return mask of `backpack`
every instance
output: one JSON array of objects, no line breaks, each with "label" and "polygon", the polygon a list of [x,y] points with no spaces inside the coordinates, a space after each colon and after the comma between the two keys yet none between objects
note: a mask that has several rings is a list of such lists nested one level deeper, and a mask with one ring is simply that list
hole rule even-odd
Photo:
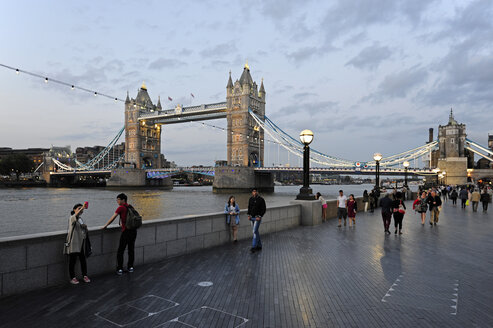
[{"label": "backpack", "polygon": [[128,208],[125,226],[126,228],[132,230],[140,228],[142,225],[142,217],[132,205],[128,205],[127,210]]}]

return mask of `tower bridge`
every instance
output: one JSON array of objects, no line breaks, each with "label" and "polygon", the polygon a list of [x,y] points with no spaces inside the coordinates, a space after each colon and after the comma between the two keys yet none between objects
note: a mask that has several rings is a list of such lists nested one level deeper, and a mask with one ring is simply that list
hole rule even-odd
[{"label": "tower bridge", "polygon": [[[65,176],[74,178],[78,175],[110,176],[107,186],[142,186],[151,185],[172,186],[170,176],[177,172],[198,173],[214,176],[213,190],[217,192],[242,191],[257,187],[273,191],[273,173],[280,171],[301,171],[301,168],[283,167],[265,167],[264,143],[267,136],[289,153],[299,157],[303,157],[303,146],[297,138],[291,136],[266,116],[266,93],[263,81],[258,85],[253,79],[250,73],[250,67],[246,64],[240,77],[234,83],[230,73],[226,88],[226,102],[187,106],[178,105],[174,108],[163,109],[159,97],[155,105],[151,100],[146,85],[142,84],[135,98],[126,97],[124,115],[124,127],[103,151],[87,164],[77,163],[75,168],[54,158],[44,166],[48,179]],[[448,125],[439,126],[438,139],[434,140],[432,131],[427,144],[403,152],[385,157],[380,162],[380,173],[384,175],[401,175],[406,173],[402,163],[423,158],[427,159],[427,168],[407,169],[409,175],[437,175],[438,171],[442,173],[443,182],[449,184],[465,184],[471,179],[488,177],[493,178],[493,169],[475,170],[471,161],[475,153],[490,163],[493,162],[493,151],[467,138],[465,125],[457,123],[451,110]],[[227,155],[226,166],[217,167],[185,168],[163,169],[164,159],[161,153],[161,141],[166,125],[225,118],[227,125]],[[375,174],[376,162],[372,160],[357,162],[340,158],[311,149],[309,162],[320,167],[311,167],[311,173],[350,174]],[[121,157],[111,162],[102,160],[107,157],[124,131],[125,140],[125,152]],[[100,162],[106,163],[101,168]]]}]

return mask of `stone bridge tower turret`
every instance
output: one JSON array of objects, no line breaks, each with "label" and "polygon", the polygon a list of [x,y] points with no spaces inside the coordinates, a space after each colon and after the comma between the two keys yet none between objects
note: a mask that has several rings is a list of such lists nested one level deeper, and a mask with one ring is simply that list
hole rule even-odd
[{"label": "stone bridge tower turret", "polygon": [[241,77],[233,83],[230,74],[227,86],[227,161],[229,166],[260,167],[264,165],[264,131],[256,123],[249,113],[249,108],[263,120],[265,115],[265,104],[266,92],[262,81],[259,90],[256,82],[254,82],[251,76],[249,67],[247,62],[244,67]]},{"label": "stone bridge tower turret", "polygon": [[161,168],[161,127],[158,125],[150,125],[144,120],[139,121],[140,114],[161,110],[160,100],[158,100],[157,105],[153,104],[148,94],[145,84],[143,83],[135,99],[130,99],[127,92],[127,97],[125,103],[125,163],[132,164],[138,169],[153,168]]}]

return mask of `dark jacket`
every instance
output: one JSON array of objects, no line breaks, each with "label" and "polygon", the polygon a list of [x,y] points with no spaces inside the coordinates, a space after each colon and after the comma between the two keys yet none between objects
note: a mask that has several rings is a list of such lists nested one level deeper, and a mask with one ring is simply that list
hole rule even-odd
[{"label": "dark jacket", "polygon": [[380,205],[383,214],[384,213],[392,213],[392,200],[387,196],[383,197],[385,198],[380,199],[379,205]]},{"label": "dark jacket", "polygon": [[451,193],[449,197],[452,199],[456,199],[458,198],[458,194],[456,190],[454,189]]},{"label": "dark jacket", "polygon": [[480,197],[481,197],[480,200],[482,202],[490,202],[490,196],[487,192],[483,192]]},{"label": "dark jacket", "polygon": [[427,202],[429,206],[429,210],[431,211],[435,208],[437,208],[442,205],[442,202],[440,196],[437,195],[433,197],[433,196],[430,195],[427,200]]},{"label": "dark jacket", "polygon": [[464,199],[464,200],[468,199],[468,193],[466,189],[462,189],[459,194],[460,199]]},{"label": "dark jacket", "polygon": [[256,196],[258,197],[251,197],[249,200],[247,215],[248,215],[252,217],[260,216],[260,217],[264,216],[264,215],[266,211],[266,207],[265,200],[260,196]]}]

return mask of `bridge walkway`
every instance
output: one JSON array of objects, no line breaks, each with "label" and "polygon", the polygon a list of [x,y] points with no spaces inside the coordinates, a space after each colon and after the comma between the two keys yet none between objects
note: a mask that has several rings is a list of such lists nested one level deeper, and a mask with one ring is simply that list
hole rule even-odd
[{"label": "bridge walkway", "polygon": [[[251,255],[247,241],[211,249],[138,268],[133,274],[94,276],[92,284],[68,285],[0,299],[0,326],[5,327],[269,327],[449,327],[493,326],[493,273],[492,269],[493,239],[493,215],[480,212],[472,213],[470,207],[464,211],[450,203],[445,204],[437,227],[421,226],[419,217],[409,210],[404,219],[403,235],[384,235],[379,212],[358,215],[356,228],[337,228],[335,219],[316,227],[303,227],[264,236],[262,251]],[[213,286],[205,287],[199,286],[199,282],[212,282]]]}]

